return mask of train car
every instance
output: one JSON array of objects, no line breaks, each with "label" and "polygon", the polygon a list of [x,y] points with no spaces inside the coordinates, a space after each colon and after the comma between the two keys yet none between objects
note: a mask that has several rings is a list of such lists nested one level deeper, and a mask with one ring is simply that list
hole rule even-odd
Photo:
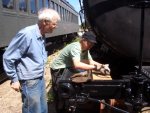
[{"label": "train car", "polygon": [[78,22],[78,14],[72,6],[65,0],[32,0],[28,1],[24,0],[1,0],[0,3],[0,21],[1,19],[0,26],[1,26],[0,31],[0,48],[7,46],[12,38],[17,32],[19,30],[24,27],[29,25],[34,24],[37,22],[37,11],[43,7],[49,7],[54,9],[58,11],[58,12],[61,16],[61,21],[58,25],[58,28],[51,34],[47,34],[47,37],[52,37],[69,34],[78,32],[79,27]]},{"label": "train car", "polygon": [[[46,7],[51,8],[55,10],[59,13],[61,17],[61,21],[58,23],[58,27],[54,32],[50,34],[46,34],[47,45],[49,45],[53,43],[57,43],[57,41],[61,41],[61,42],[69,38],[66,37],[77,33],[79,29],[78,18],[78,13],[74,8],[73,6],[69,4],[70,3],[65,0],[0,0],[0,27],[0,53],[1,51],[0,58],[0,67],[2,67],[2,63],[2,57],[5,47],[7,47],[11,40],[19,30],[29,25],[31,25],[37,23],[37,14],[38,10],[44,7]],[[2,74],[0,74],[0,80],[1,81],[5,78],[1,76],[4,74],[3,72],[3,68],[1,68],[1,69],[0,73],[2,72]]]}]

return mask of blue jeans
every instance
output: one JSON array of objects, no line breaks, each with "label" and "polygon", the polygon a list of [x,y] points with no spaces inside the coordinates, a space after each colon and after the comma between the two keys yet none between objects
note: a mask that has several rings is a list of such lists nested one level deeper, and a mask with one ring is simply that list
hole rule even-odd
[{"label": "blue jeans", "polygon": [[48,111],[46,97],[45,82],[43,77],[38,78],[33,80],[27,80],[21,81],[22,95],[22,103],[23,101],[22,113],[48,113]]}]

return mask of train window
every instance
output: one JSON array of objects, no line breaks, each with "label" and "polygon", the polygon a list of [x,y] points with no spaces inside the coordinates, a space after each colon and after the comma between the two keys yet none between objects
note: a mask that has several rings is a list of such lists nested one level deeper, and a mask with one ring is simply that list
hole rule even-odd
[{"label": "train window", "polygon": [[58,4],[54,3],[54,10],[58,11],[57,10],[57,5]]},{"label": "train window", "polygon": [[50,1],[50,8],[54,7],[52,5],[52,1]]},{"label": "train window", "polygon": [[61,11],[60,7],[62,6],[58,5],[58,12],[60,15],[60,9]]},{"label": "train window", "polygon": [[19,9],[20,11],[27,12],[27,1],[25,0],[19,0]]},{"label": "train window", "polygon": [[65,22],[65,9],[63,7],[63,19]]},{"label": "train window", "polygon": [[61,17],[63,21],[64,19],[64,10],[62,6],[61,8]]},{"label": "train window", "polygon": [[56,8],[57,12],[59,11],[58,6],[58,4],[56,4]]},{"label": "train window", "polygon": [[64,9],[64,21],[66,21],[66,9]]},{"label": "train window", "polygon": [[44,6],[44,1],[43,0],[39,0],[39,9],[43,8]]},{"label": "train window", "polygon": [[37,11],[36,8],[37,10],[36,5],[36,0],[30,0],[31,13],[34,14],[38,13],[37,12]]},{"label": "train window", "polygon": [[68,10],[66,10],[66,21],[68,21]]},{"label": "train window", "polygon": [[71,22],[71,18],[70,20],[71,17],[69,16],[71,16],[69,11],[68,16],[68,21]]},{"label": "train window", "polygon": [[78,19],[76,15],[74,15],[74,23],[78,23]]},{"label": "train window", "polygon": [[73,21],[73,14],[71,12],[70,17],[72,23]]},{"label": "train window", "polygon": [[73,22],[76,23],[76,19],[74,14],[73,17]]},{"label": "train window", "polygon": [[48,9],[50,6],[50,1],[48,0],[46,0],[46,3],[45,1],[46,5],[45,5]]},{"label": "train window", "polygon": [[62,7],[60,5],[60,12],[61,20],[63,20],[63,18]]},{"label": "train window", "polygon": [[69,11],[67,9],[67,21],[69,21]]},{"label": "train window", "polygon": [[70,22],[72,22],[72,13],[70,11]]},{"label": "train window", "polygon": [[69,21],[69,11],[67,9],[67,21]]},{"label": "train window", "polygon": [[72,13],[70,11],[69,18],[70,18],[70,22],[72,22]]},{"label": "train window", "polygon": [[55,8],[54,3],[55,2],[51,1],[51,8],[54,9]]},{"label": "train window", "polygon": [[74,14],[72,14],[72,21],[74,24]]},{"label": "train window", "polygon": [[68,20],[70,23],[70,12],[68,10]]},{"label": "train window", "polygon": [[14,3],[15,0],[2,0],[3,7],[6,8],[10,9],[14,9],[15,5],[15,1]]}]

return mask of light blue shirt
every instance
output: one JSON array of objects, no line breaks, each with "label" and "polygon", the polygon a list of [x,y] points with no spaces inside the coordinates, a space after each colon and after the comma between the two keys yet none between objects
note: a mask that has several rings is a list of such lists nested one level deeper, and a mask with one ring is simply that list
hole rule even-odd
[{"label": "light blue shirt", "polygon": [[33,79],[38,77],[43,76],[44,72],[44,67],[47,60],[47,53],[44,45],[45,41],[40,32],[38,25],[37,24],[35,25],[29,26],[19,31],[16,35],[12,40],[5,52],[3,56],[3,63],[4,69],[6,73],[10,78],[13,81],[11,82],[15,82],[19,80],[26,80]]}]

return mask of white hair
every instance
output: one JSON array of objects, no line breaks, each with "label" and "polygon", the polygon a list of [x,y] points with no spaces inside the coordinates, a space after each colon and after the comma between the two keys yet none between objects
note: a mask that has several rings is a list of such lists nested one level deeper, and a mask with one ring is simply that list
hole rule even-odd
[{"label": "white hair", "polygon": [[38,12],[38,20],[40,21],[41,20],[45,20],[52,21],[52,19],[56,19],[56,21],[60,21],[60,16],[57,11],[54,10],[49,8],[42,8],[44,9],[40,9]]}]

